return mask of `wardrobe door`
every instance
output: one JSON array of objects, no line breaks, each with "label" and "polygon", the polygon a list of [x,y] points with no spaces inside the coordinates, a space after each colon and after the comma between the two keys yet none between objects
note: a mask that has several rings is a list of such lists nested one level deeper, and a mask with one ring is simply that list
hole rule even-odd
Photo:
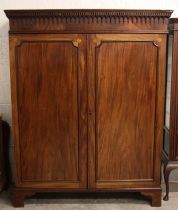
[{"label": "wardrobe door", "polygon": [[160,186],[160,169],[162,141],[163,117],[165,66],[166,35],[146,34],[142,35],[136,34],[99,34],[97,35],[90,35],[88,40],[89,50],[88,56],[89,86],[89,139],[89,187],[101,189],[137,188],[145,186],[152,187]]},{"label": "wardrobe door", "polygon": [[86,70],[85,66],[86,60],[86,39],[84,35],[71,34],[49,35],[36,34],[38,35],[13,35],[10,37],[11,59],[12,92],[13,118],[15,145],[16,186],[50,188],[86,188],[87,178],[87,155],[86,147],[87,143],[87,95]]}]

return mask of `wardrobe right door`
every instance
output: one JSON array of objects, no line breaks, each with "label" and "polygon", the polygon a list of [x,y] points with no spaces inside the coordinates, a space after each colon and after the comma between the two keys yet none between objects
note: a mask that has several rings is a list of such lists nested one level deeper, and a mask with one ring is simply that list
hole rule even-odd
[{"label": "wardrobe right door", "polygon": [[88,36],[88,44],[89,48],[88,57],[89,85],[88,83],[89,103],[89,117],[88,121],[89,131],[89,188],[106,189],[135,188],[160,186],[160,168],[161,158],[162,140],[164,97],[165,67],[166,55],[166,35],[148,34],[97,34]]}]

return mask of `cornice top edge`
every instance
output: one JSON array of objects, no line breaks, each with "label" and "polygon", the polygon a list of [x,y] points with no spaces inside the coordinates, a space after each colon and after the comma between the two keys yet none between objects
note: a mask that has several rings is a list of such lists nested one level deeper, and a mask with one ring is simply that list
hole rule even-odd
[{"label": "cornice top edge", "polygon": [[72,9],[66,10],[68,9],[59,10],[55,10],[51,9],[49,10],[4,10],[5,13],[8,18],[28,17],[51,17],[55,16],[60,17],[105,17],[112,17],[110,16],[119,17],[134,17],[132,16],[139,17],[165,17],[169,18],[174,10],[126,10],[106,9]]}]

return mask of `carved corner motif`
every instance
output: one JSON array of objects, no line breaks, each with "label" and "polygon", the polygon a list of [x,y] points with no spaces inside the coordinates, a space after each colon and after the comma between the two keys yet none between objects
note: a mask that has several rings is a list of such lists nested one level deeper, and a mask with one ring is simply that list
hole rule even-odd
[{"label": "carved corner motif", "polygon": [[153,40],[152,43],[155,47],[159,48],[160,46],[160,42],[156,40]]},{"label": "carved corner motif", "polygon": [[76,47],[80,46],[78,45],[83,41],[79,38],[72,40],[73,45]]},{"label": "carved corner motif", "polygon": [[96,47],[100,47],[102,43],[102,40],[96,39],[93,40],[93,41]]},{"label": "carved corner motif", "polygon": [[20,47],[24,42],[24,40],[18,40],[16,43],[15,47]]}]

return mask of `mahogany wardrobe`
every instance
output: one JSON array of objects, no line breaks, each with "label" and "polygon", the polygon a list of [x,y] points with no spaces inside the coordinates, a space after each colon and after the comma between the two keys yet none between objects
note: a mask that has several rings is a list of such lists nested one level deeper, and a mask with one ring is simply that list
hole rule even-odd
[{"label": "mahogany wardrobe", "polygon": [[11,86],[12,100],[14,151],[15,181],[12,199],[14,206],[24,206],[24,198],[39,192],[118,192],[122,191],[139,192],[144,196],[150,197],[153,206],[161,206],[161,165],[162,143],[164,120],[164,103],[168,23],[172,11],[164,10],[6,10],[5,12],[10,22],[9,39],[10,43]]}]

